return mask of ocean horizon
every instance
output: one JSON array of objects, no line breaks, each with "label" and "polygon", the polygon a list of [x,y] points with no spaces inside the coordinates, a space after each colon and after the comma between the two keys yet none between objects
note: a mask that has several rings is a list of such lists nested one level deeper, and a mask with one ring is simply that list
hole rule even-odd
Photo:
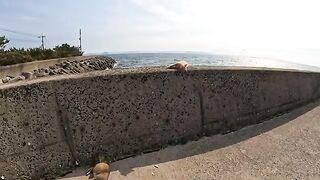
[{"label": "ocean horizon", "polygon": [[209,66],[228,66],[251,67],[262,67],[269,68],[290,69],[310,71],[320,72],[320,67],[313,66],[296,63],[281,59],[261,57],[240,55],[227,55],[208,53],[203,52],[181,51],[169,52],[171,51],[152,52],[131,51],[127,52],[107,53],[102,53],[99,55],[105,55],[109,56],[113,58],[117,61],[117,68],[144,67],[162,66],[166,66],[176,62],[177,61],[183,59],[187,61],[191,66],[198,66],[202,65]]}]

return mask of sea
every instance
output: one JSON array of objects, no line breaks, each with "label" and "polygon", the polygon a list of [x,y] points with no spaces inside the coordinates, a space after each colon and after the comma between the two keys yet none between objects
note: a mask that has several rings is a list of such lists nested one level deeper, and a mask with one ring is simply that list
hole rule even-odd
[{"label": "sea", "polygon": [[145,67],[160,66],[167,66],[176,62],[180,60],[185,60],[192,66],[198,66],[202,65],[211,66],[228,66],[251,67],[265,67],[269,68],[290,69],[320,72],[320,68],[315,66],[305,65],[287,61],[279,59],[267,58],[256,57],[250,56],[243,56],[225,55],[202,53],[190,53],[186,52],[180,53],[162,53],[156,52],[158,53],[105,53],[102,55],[107,55],[113,57],[117,62],[117,68]]}]

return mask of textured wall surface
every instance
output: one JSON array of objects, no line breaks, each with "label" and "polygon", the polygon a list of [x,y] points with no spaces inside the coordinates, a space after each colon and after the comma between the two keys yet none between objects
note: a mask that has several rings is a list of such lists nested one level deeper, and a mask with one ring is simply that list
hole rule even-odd
[{"label": "textured wall surface", "polygon": [[1,90],[0,97],[0,174],[4,174],[5,177],[15,177],[13,178],[24,176],[40,175],[44,172],[57,168],[61,165],[68,166],[71,161],[71,156],[69,152],[68,146],[65,142],[64,138],[63,129],[61,125],[59,114],[58,114],[54,88],[51,87],[51,83],[46,83],[41,85],[35,84],[8,89]]},{"label": "textured wall surface", "polygon": [[10,178],[39,176],[48,173],[54,172],[62,168],[72,166],[76,160],[84,164],[89,161],[93,153],[104,152],[110,160],[116,160],[127,156],[158,149],[167,145],[181,143],[198,138],[206,134],[228,133],[250,124],[255,124],[275,115],[320,97],[320,73],[283,71],[268,69],[195,67],[186,74],[180,74],[160,67],[157,68],[119,69],[66,76],[58,76],[21,82],[0,86],[0,175]]}]

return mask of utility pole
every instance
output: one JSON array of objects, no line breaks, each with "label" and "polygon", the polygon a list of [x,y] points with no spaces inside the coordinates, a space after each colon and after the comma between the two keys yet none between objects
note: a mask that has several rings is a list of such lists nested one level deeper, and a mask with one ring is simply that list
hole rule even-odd
[{"label": "utility pole", "polygon": [[45,37],[42,33],[40,37],[39,35],[38,38],[41,38],[41,49],[44,50],[45,49],[44,44],[44,39],[46,36]]},{"label": "utility pole", "polygon": [[81,28],[79,31],[79,44],[80,42],[79,49],[79,53],[82,53],[82,44],[81,39],[82,41],[81,32]]}]

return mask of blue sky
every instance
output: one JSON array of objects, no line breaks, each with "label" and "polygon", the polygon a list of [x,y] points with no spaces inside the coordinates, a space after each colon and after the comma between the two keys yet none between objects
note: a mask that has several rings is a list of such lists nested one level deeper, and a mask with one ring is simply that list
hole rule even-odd
[{"label": "blue sky", "polygon": [[[97,0],[93,1],[81,0],[0,0],[0,35],[6,35],[11,41],[9,46],[24,47],[36,47],[40,45],[40,40],[36,36],[42,33],[47,36],[45,40],[46,47],[51,47],[63,43],[78,45],[78,30],[82,28],[83,38],[83,48],[86,53],[125,51],[196,51],[264,56],[286,57],[291,54],[293,61],[307,64],[320,65],[320,35],[319,16],[320,18],[319,3],[315,0],[266,0],[262,1],[250,0],[131,0]],[[10,33],[2,29],[13,30],[21,33]],[[25,32],[29,35],[21,35]]]}]

